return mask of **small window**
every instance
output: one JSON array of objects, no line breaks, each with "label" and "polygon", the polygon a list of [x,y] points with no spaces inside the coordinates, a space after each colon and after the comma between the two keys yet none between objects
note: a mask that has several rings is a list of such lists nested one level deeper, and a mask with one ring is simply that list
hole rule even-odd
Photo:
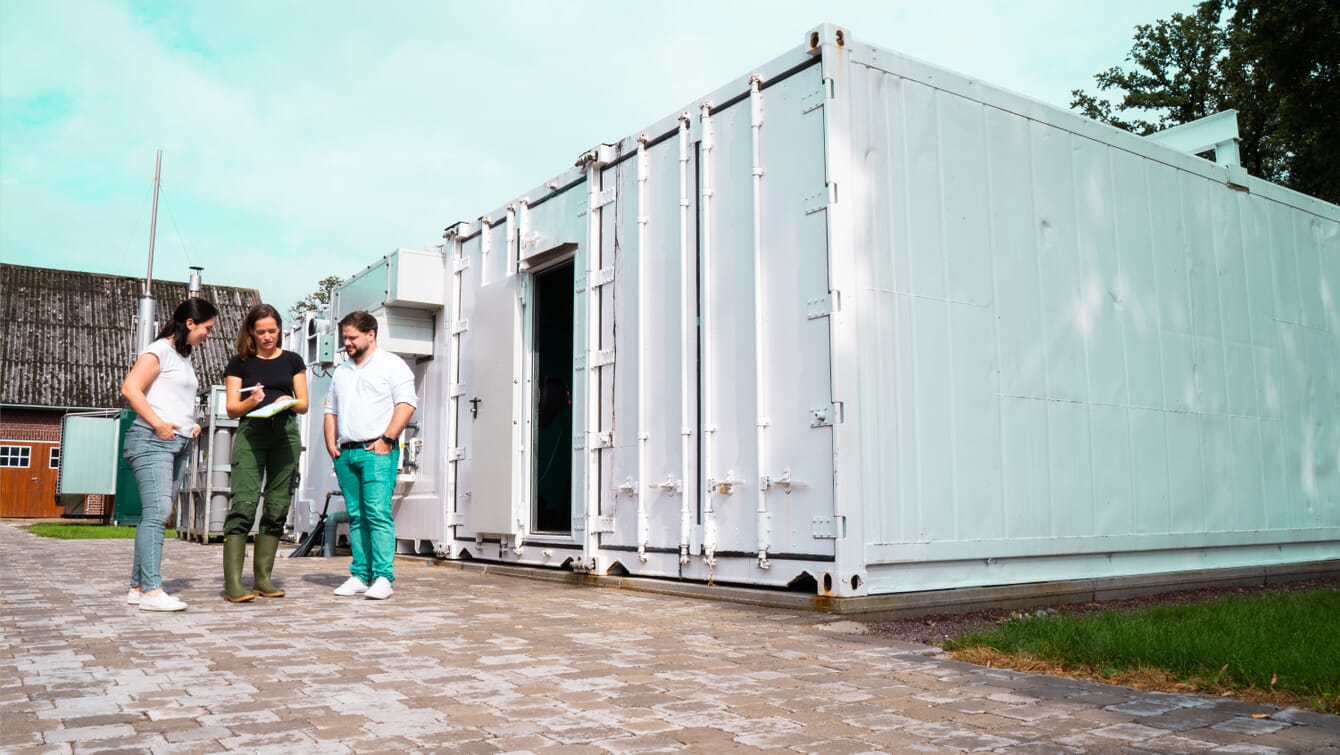
[{"label": "small window", "polygon": [[60,469],[61,449],[59,446],[54,446],[50,448],[49,457],[49,468],[54,469]]},{"label": "small window", "polygon": [[31,446],[17,446],[5,445],[0,447],[0,467],[9,467],[26,468],[30,466]]}]

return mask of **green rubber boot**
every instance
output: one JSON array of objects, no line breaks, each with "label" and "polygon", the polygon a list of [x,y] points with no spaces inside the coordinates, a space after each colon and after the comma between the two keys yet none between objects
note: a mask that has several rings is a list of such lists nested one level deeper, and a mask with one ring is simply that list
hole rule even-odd
[{"label": "green rubber boot", "polygon": [[264,597],[271,598],[279,598],[285,596],[285,591],[272,583],[271,575],[277,550],[279,545],[279,539],[275,536],[256,533],[253,558],[254,592]]},{"label": "green rubber boot", "polygon": [[224,541],[224,557],[225,600],[235,603],[246,602],[254,599],[255,594],[242,586],[240,579],[246,551],[246,535],[226,535]]}]

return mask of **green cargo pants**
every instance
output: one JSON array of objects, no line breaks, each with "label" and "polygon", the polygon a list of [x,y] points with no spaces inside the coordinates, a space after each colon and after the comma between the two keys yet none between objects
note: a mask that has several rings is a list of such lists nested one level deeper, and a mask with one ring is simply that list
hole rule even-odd
[{"label": "green cargo pants", "polygon": [[293,492],[297,482],[296,468],[302,449],[297,417],[286,411],[269,418],[242,418],[234,438],[231,482],[232,500],[224,528],[224,535],[247,535],[255,521],[257,508],[262,495],[265,501],[257,533],[278,537],[282,536]]}]

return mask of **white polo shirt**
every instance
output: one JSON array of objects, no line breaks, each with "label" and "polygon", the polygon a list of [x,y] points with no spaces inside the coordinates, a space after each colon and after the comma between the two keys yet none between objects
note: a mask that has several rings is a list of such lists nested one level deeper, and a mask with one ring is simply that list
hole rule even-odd
[{"label": "white polo shirt", "polygon": [[360,366],[352,359],[345,360],[335,370],[330,391],[325,400],[325,413],[337,417],[337,443],[368,441],[379,438],[386,430],[392,418],[396,404],[405,403],[417,408],[413,374],[402,358],[377,347]]}]

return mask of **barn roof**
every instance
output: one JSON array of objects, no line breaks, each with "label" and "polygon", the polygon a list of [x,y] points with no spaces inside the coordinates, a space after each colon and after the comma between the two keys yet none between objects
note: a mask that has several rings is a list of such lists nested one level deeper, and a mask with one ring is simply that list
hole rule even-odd
[{"label": "barn roof", "polygon": [[[5,339],[0,339],[0,405],[63,408],[110,408],[122,406],[118,388],[134,359],[134,323],[143,281],[139,278],[6,264],[0,264],[0,316],[7,327]],[[236,331],[247,310],[261,299],[255,289],[205,285],[201,294],[220,310],[214,335],[191,355],[202,387],[222,382],[224,365],[232,354]],[[186,296],[188,288],[185,282],[154,280],[151,285],[160,324]]]}]

